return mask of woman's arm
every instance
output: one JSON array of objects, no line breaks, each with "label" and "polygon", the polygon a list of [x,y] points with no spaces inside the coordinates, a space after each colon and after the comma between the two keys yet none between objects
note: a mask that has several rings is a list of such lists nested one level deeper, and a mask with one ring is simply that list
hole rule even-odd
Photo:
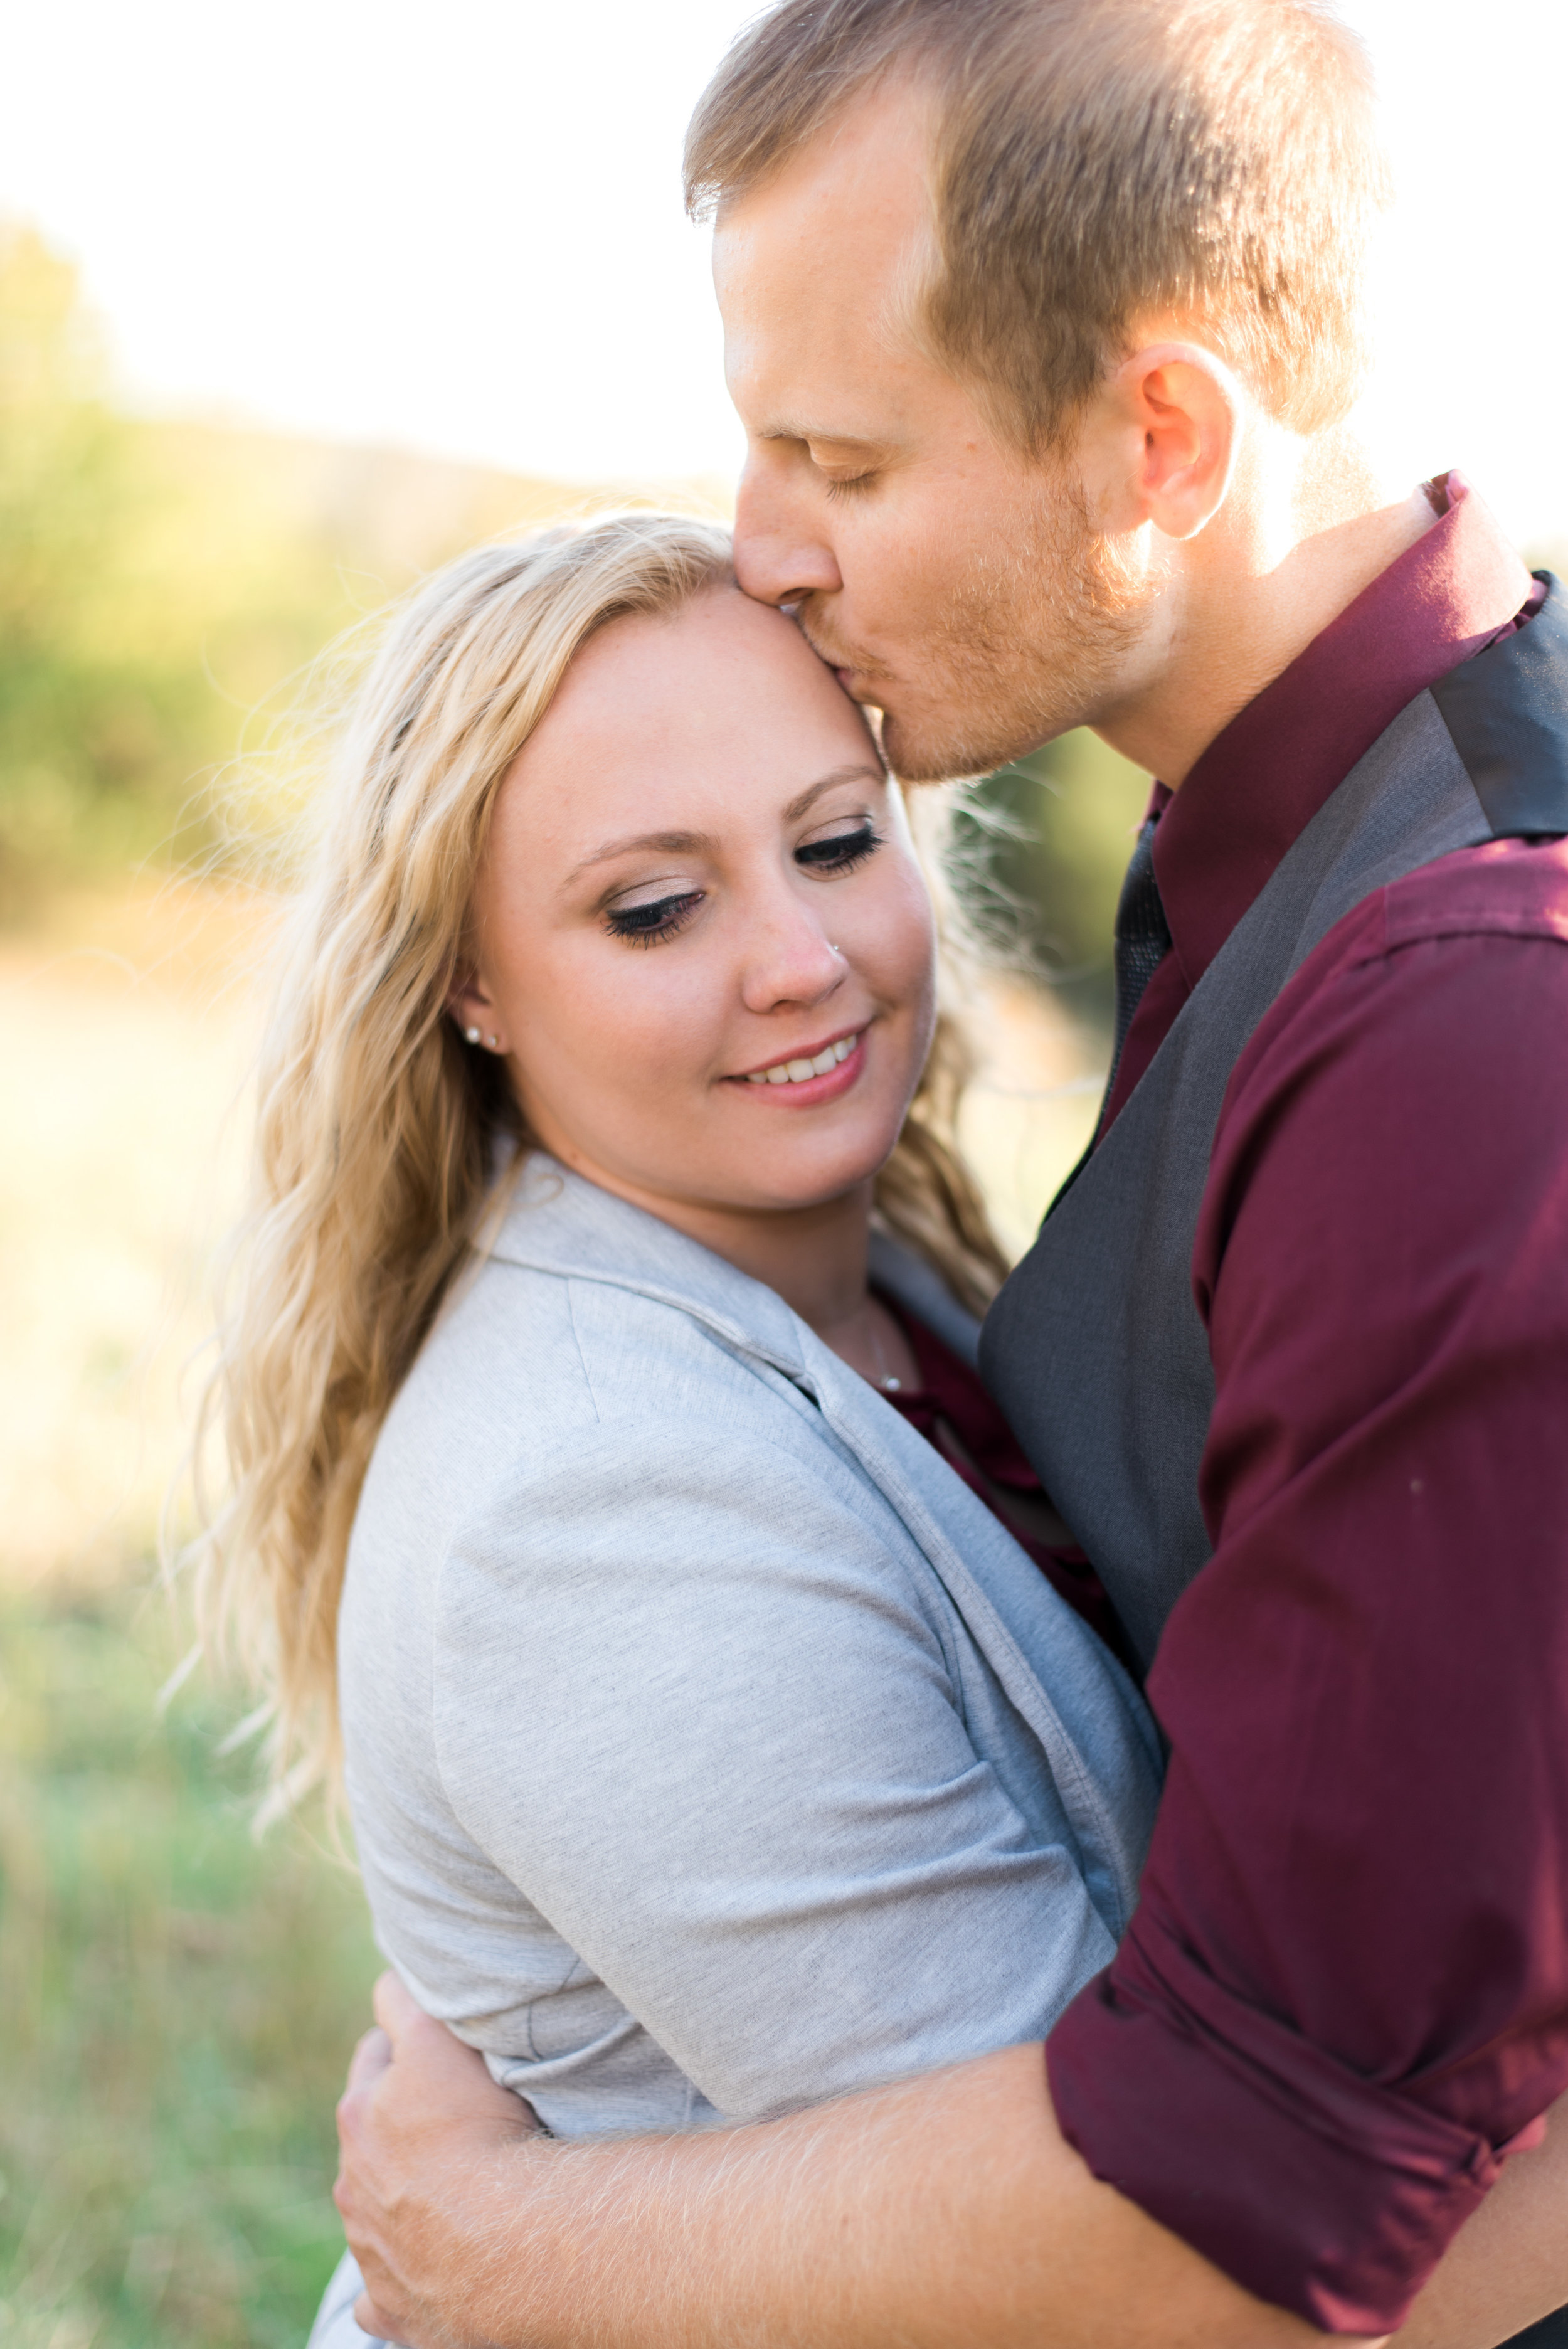
[{"label": "woman's arm", "polygon": [[1065,2002],[1111,1954],[1111,1935],[1086,1893],[1080,1855],[1044,1760],[888,1506],[809,1421],[773,1442],[673,1418],[594,1428],[457,1539],[442,1570],[434,1669],[437,1747],[446,1795],[468,1833],[720,2112],[747,2118],[1042,2034]]},{"label": "woman's arm", "polygon": [[[362,2046],[340,2112],[339,2209],[372,2292],[360,2323],[415,2349],[1305,2349],[1325,2336],[1248,2295],[1087,2169],[1054,2127],[1039,2048],[1015,2048],[943,2073],[758,2127],[677,2139],[562,2146],[529,2136],[523,2110],[388,1977],[377,1989],[378,2031]],[[1499,2185],[1457,2239],[1398,2339],[1407,2349],[1490,2349],[1568,2299],[1568,2112],[1540,2150],[1512,2156]]]}]

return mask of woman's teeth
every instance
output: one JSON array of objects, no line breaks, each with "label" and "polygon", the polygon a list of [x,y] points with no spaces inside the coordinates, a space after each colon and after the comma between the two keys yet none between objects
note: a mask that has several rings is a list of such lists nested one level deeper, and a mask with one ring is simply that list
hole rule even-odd
[{"label": "woman's teeth", "polygon": [[828,1073],[850,1056],[860,1040],[859,1034],[838,1040],[811,1059],[799,1058],[777,1064],[762,1071],[750,1073],[746,1081],[753,1084],[769,1083],[777,1085],[804,1081],[813,1077]]}]

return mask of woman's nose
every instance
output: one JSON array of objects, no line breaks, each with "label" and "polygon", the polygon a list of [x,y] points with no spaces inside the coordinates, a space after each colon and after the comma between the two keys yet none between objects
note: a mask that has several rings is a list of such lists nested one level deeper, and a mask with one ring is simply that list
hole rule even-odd
[{"label": "woman's nose", "polygon": [[791,488],[787,468],[768,453],[748,458],[738,492],[733,540],[737,578],[745,594],[773,605],[801,601],[810,595],[836,593],[843,584],[834,553],[811,501]]},{"label": "woman's nose", "polygon": [[815,910],[788,897],[750,925],[741,995],[748,1009],[764,1014],[789,1004],[811,1007],[831,994],[846,975],[847,964],[838,946],[831,941]]}]

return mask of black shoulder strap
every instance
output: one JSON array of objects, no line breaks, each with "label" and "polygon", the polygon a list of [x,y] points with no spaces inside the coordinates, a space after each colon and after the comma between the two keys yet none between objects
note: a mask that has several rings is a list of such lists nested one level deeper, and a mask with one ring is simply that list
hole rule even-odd
[{"label": "black shoulder strap", "polygon": [[1439,679],[1429,688],[1496,838],[1568,834],[1568,594],[1552,574],[1542,573],[1547,598],[1529,622]]}]

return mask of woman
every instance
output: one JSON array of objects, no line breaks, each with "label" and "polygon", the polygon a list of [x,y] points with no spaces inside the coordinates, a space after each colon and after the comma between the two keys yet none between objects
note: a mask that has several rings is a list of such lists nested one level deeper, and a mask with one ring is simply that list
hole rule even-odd
[{"label": "woman", "polygon": [[[697,2127],[765,2113],[1045,2033],[1125,1926],[1157,1787],[1149,1720],[1115,1661],[1001,1520],[1043,1502],[973,1376],[975,1319],[999,1265],[972,1185],[933,1130],[934,921],[898,797],[860,713],[787,620],[738,594],[720,533],[670,518],[632,515],[469,556],[426,588],[397,626],[363,698],[283,990],[263,1081],[260,1195],[222,1376],[236,1499],[216,1538],[235,1596],[271,1607],[281,1771],[334,1763],[335,1660],[347,1792],[379,1939],[408,1985],[560,2134]],[[324,2308],[319,2337],[353,2341],[351,2270]]]}]

